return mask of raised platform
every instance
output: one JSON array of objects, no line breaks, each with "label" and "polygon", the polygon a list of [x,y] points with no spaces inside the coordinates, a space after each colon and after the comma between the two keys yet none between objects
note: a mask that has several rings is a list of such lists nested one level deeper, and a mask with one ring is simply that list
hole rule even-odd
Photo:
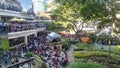
[{"label": "raised platform", "polygon": [[42,31],[46,29],[46,27],[42,27],[40,28],[39,28],[32,30],[21,31],[17,32],[5,33],[0,33],[0,38],[6,38],[10,39],[15,38],[26,36],[33,35],[31,34],[36,34],[38,32]]}]

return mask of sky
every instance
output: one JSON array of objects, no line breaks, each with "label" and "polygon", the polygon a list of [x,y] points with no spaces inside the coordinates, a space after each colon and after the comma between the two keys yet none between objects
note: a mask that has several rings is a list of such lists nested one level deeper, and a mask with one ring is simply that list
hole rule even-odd
[{"label": "sky", "polygon": [[22,9],[29,9],[30,7],[31,2],[32,4],[32,0],[17,0],[22,4],[20,5],[24,8]]}]

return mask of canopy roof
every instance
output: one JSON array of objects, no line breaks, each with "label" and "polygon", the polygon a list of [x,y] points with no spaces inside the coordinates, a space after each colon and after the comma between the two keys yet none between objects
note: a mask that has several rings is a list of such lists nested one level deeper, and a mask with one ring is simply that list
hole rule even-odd
[{"label": "canopy roof", "polygon": [[16,18],[14,18],[9,21],[16,21],[21,22],[22,21],[26,21],[26,20],[22,18],[21,19],[14,17]]}]

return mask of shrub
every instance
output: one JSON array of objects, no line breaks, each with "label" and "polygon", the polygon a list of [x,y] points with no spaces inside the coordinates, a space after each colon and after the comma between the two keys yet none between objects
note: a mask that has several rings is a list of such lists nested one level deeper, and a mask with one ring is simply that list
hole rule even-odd
[{"label": "shrub", "polygon": [[75,51],[88,50],[92,47],[90,46],[94,46],[90,44],[81,43],[83,44],[79,43],[81,44],[77,44],[74,50]]},{"label": "shrub", "polygon": [[119,68],[118,64],[119,66],[119,61],[105,57],[101,57],[93,56],[88,58],[90,59],[88,60],[91,60],[95,62],[97,62],[101,64],[103,64],[107,66],[109,62],[110,67],[113,68]]},{"label": "shrub", "polygon": [[[84,59],[91,60],[95,62],[101,63],[105,65],[108,65],[108,61],[112,67],[113,68],[118,68],[118,66],[120,63],[120,56],[112,54],[111,53],[110,57],[108,52],[105,52],[95,51],[89,52],[86,51],[82,52],[73,52],[73,56],[78,59],[82,59],[80,58]],[[114,64],[114,65],[113,66],[113,64]],[[116,66],[115,67],[115,65],[116,65]]]},{"label": "shrub", "polygon": [[[120,41],[117,37],[113,37],[109,35],[101,34],[103,35],[96,36],[96,40],[95,38],[96,42],[101,41],[102,41],[103,44],[107,44],[108,46],[108,44],[113,45],[119,44],[120,42]],[[110,44],[108,40],[110,40],[111,43]]]},{"label": "shrub", "polygon": [[[73,54],[74,57],[79,59],[80,58],[85,58],[93,56],[102,57],[109,57],[109,53],[107,52],[94,51],[86,52],[88,51],[78,52],[74,51]],[[113,54],[112,53],[110,57],[111,59],[120,60],[120,56],[118,56]]]},{"label": "shrub", "polygon": [[[83,44],[80,43],[75,45],[77,46],[74,48],[74,51],[80,51],[84,50],[93,51],[98,51],[109,52],[109,46],[105,46],[105,44],[102,50],[101,46],[97,45],[97,46],[93,44],[87,44],[81,43]],[[111,50],[111,54],[112,53],[120,55],[120,45],[116,45],[118,46],[110,46]]]},{"label": "shrub", "polygon": [[36,68],[40,68],[43,62],[39,56],[37,55],[35,55],[31,52],[27,52],[25,56],[28,57],[34,57],[35,59],[35,63],[34,61],[35,67]]},{"label": "shrub", "polygon": [[88,35],[90,38],[90,40],[93,44],[95,42],[96,38],[96,33],[89,33]]},{"label": "shrub", "polygon": [[70,46],[70,42],[66,39],[62,42],[62,48],[66,50],[68,50]]},{"label": "shrub", "polygon": [[35,62],[36,60],[35,64],[35,68],[40,68],[43,62],[39,56],[37,55],[33,55],[34,58],[35,56]]},{"label": "shrub", "polygon": [[61,22],[57,21],[59,22],[46,22],[45,24],[48,30],[53,30],[51,31],[58,32],[63,31],[71,28],[67,27],[71,24],[68,22]]},{"label": "shrub", "polygon": [[112,51],[115,53],[119,54],[120,56],[120,45],[119,45],[115,47]]},{"label": "shrub", "polygon": [[33,53],[32,52],[28,52],[24,55],[27,57],[33,57]]},{"label": "shrub", "polygon": [[[103,48],[102,50],[100,46],[94,46],[90,48],[90,50],[95,51],[100,51],[109,52],[109,46],[104,46],[104,50]],[[110,46],[111,50],[111,54],[112,53],[120,55],[120,50],[119,46]]]},{"label": "shrub", "polygon": [[68,65],[67,68],[107,68],[105,66],[98,64],[89,62],[85,63],[79,62],[75,62],[75,63]]},{"label": "shrub", "polygon": [[78,41],[76,40],[71,40],[69,41],[71,45],[72,43],[74,45],[78,43]]}]

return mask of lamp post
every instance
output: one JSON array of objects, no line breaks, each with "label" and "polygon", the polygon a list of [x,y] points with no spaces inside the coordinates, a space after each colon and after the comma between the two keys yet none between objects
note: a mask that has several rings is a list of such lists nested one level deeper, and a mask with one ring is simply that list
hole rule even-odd
[{"label": "lamp post", "polygon": [[[110,60],[111,53],[111,44],[110,46],[111,42],[109,38],[108,42],[109,48],[109,58]],[[110,66],[110,61],[109,59],[108,61],[108,68],[112,68]]]}]

